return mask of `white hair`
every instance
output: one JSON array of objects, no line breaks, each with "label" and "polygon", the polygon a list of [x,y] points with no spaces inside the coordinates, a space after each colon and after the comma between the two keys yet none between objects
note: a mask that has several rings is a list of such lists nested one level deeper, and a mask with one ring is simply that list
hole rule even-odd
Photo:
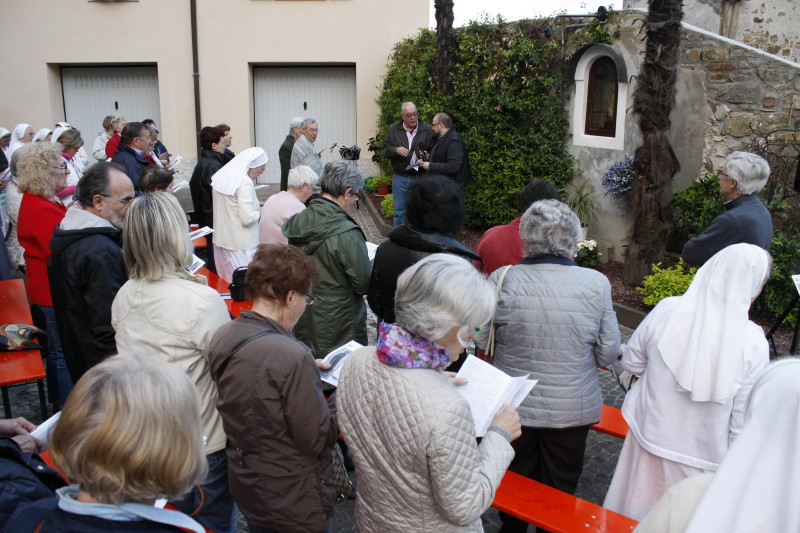
[{"label": "white hair", "polygon": [[495,308],[494,286],[467,260],[458,256],[440,253],[428,256],[405,270],[398,279],[395,301],[395,311],[397,324],[408,331],[432,341],[441,339],[455,326],[460,327],[459,339],[465,339],[477,328],[490,321],[493,316]]},{"label": "white hair", "polygon": [[315,172],[308,166],[304,165],[300,165],[289,170],[287,184],[288,188],[299,189],[301,188],[303,184],[307,184],[312,190],[316,188],[319,178]]},{"label": "white hair", "polygon": [[290,134],[292,134],[294,129],[300,129],[304,127],[304,123],[305,119],[304,117],[298,117],[300,116],[296,117],[293,117],[290,121],[289,135]]},{"label": "white hair", "polygon": [[566,204],[556,200],[542,200],[533,203],[522,216],[520,224],[520,236],[524,242],[524,252],[526,257],[535,258],[546,256],[552,256],[573,258],[575,256],[580,226],[579,219]]},{"label": "white hair", "polygon": [[728,178],[737,182],[737,189],[740,194],[746,195],[759,192],[766,184],[770,175],[770,167],[766,160],[758,155],[746,152],[737,151],[730,154],[726,157],[725,164],[725,168]]}]

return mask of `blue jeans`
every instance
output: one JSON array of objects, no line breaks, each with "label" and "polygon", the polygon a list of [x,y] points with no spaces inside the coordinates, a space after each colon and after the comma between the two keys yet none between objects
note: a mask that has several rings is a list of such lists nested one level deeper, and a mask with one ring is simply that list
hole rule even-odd
[{"label": "blue jeans", "polygon": [[188,494],[179,500],[168,502],[174,507],[185,514],[189,515],[202,525],[216,533],[237,533],[236,507],[228,486],[228,478],[227,457],[224,449],[217,452],[207,455],[208,473],[205,479],[200,485],[202,492],[196,487]]},{"label": "blue jeans", "polygon": [[47,355],[45,361],[46,378],[49,402],[57,406],[63,406],[71,390],[73,385],[63,354],[53,306],[46,306],[38,305],[45,319],[47,338]]},{"label": "blue jeans", "polygon": [[417,181],[418,177],[410,177],[393,174],[392,179],[392,191],[394,212],[393,223],[395,227],[405,224],[406,220],[406,201],[409,189]]}]

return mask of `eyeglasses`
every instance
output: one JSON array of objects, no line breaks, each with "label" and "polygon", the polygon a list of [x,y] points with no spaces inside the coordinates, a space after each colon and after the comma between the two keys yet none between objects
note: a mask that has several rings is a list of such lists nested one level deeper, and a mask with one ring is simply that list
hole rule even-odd
[{"label": "eyeglasses", "polygon": [[434,122],[430,125],[432,126],[436,126],[440,124],[440,122]]},{"label": "eyeglasses", "polygon": [[360,198],[360,193],[358,192],[352,192],[352,191],[348,193],[348,197]]},{"label": "eyeglasses", "polygon": [[418,112],[415,112],[411,113],[403,113],[403,117],[409,118],[418,116]]},{"label": "eyeglasses", "polygon": [[116,200],[119,202],[126,204],[130,204],[134,199],[134,197],[126,197],[121,199],[106,195],[101,194],[100,196],[104,197],[109,199]]},{"label": "eyeglasses", "polygon": [[307,300],[306,301],[306,305],[309,306],[313,305],[318,299],[318,297],[312,295],[304,291],[297,291],[306,296]]},{"label": "eyeglasses", "polygon": [[59,169],[63,171],[67,171],[68,166],[67,165],[65,162],[63,165],[52,167],[55,169]]}]

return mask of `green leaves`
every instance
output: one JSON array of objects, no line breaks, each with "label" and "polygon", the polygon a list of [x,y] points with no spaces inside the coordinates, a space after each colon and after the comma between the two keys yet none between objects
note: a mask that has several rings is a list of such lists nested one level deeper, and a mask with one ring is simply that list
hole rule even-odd
[{"label": "green leaves", "polygon": [[694,277],[697,269],[693,267],[689,269],[681,257],[678,264],[670,268],[661,268],[661,262],[652,266],[652,273],[644,278],[641,286],[635,289],[643,295],[643,303],[649,306],[654,306],[663,299],[672,296],[680,296],[685,293]]}]

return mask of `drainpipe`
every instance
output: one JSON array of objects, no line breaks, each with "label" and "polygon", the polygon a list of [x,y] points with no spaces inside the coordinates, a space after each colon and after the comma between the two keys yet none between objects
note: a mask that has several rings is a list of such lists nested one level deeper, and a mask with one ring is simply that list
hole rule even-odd
[{"label": "drainpipe", "polygon": [[200,102],[199,67],[197,36],[197,19],[196,0],[190,0],[191,35],[192,45],[193,76],[194,86],[195,120],[196,128],[197,158],[200,159],[201,153],[201,148],[199,142],[200,131],[202,127]]}]

